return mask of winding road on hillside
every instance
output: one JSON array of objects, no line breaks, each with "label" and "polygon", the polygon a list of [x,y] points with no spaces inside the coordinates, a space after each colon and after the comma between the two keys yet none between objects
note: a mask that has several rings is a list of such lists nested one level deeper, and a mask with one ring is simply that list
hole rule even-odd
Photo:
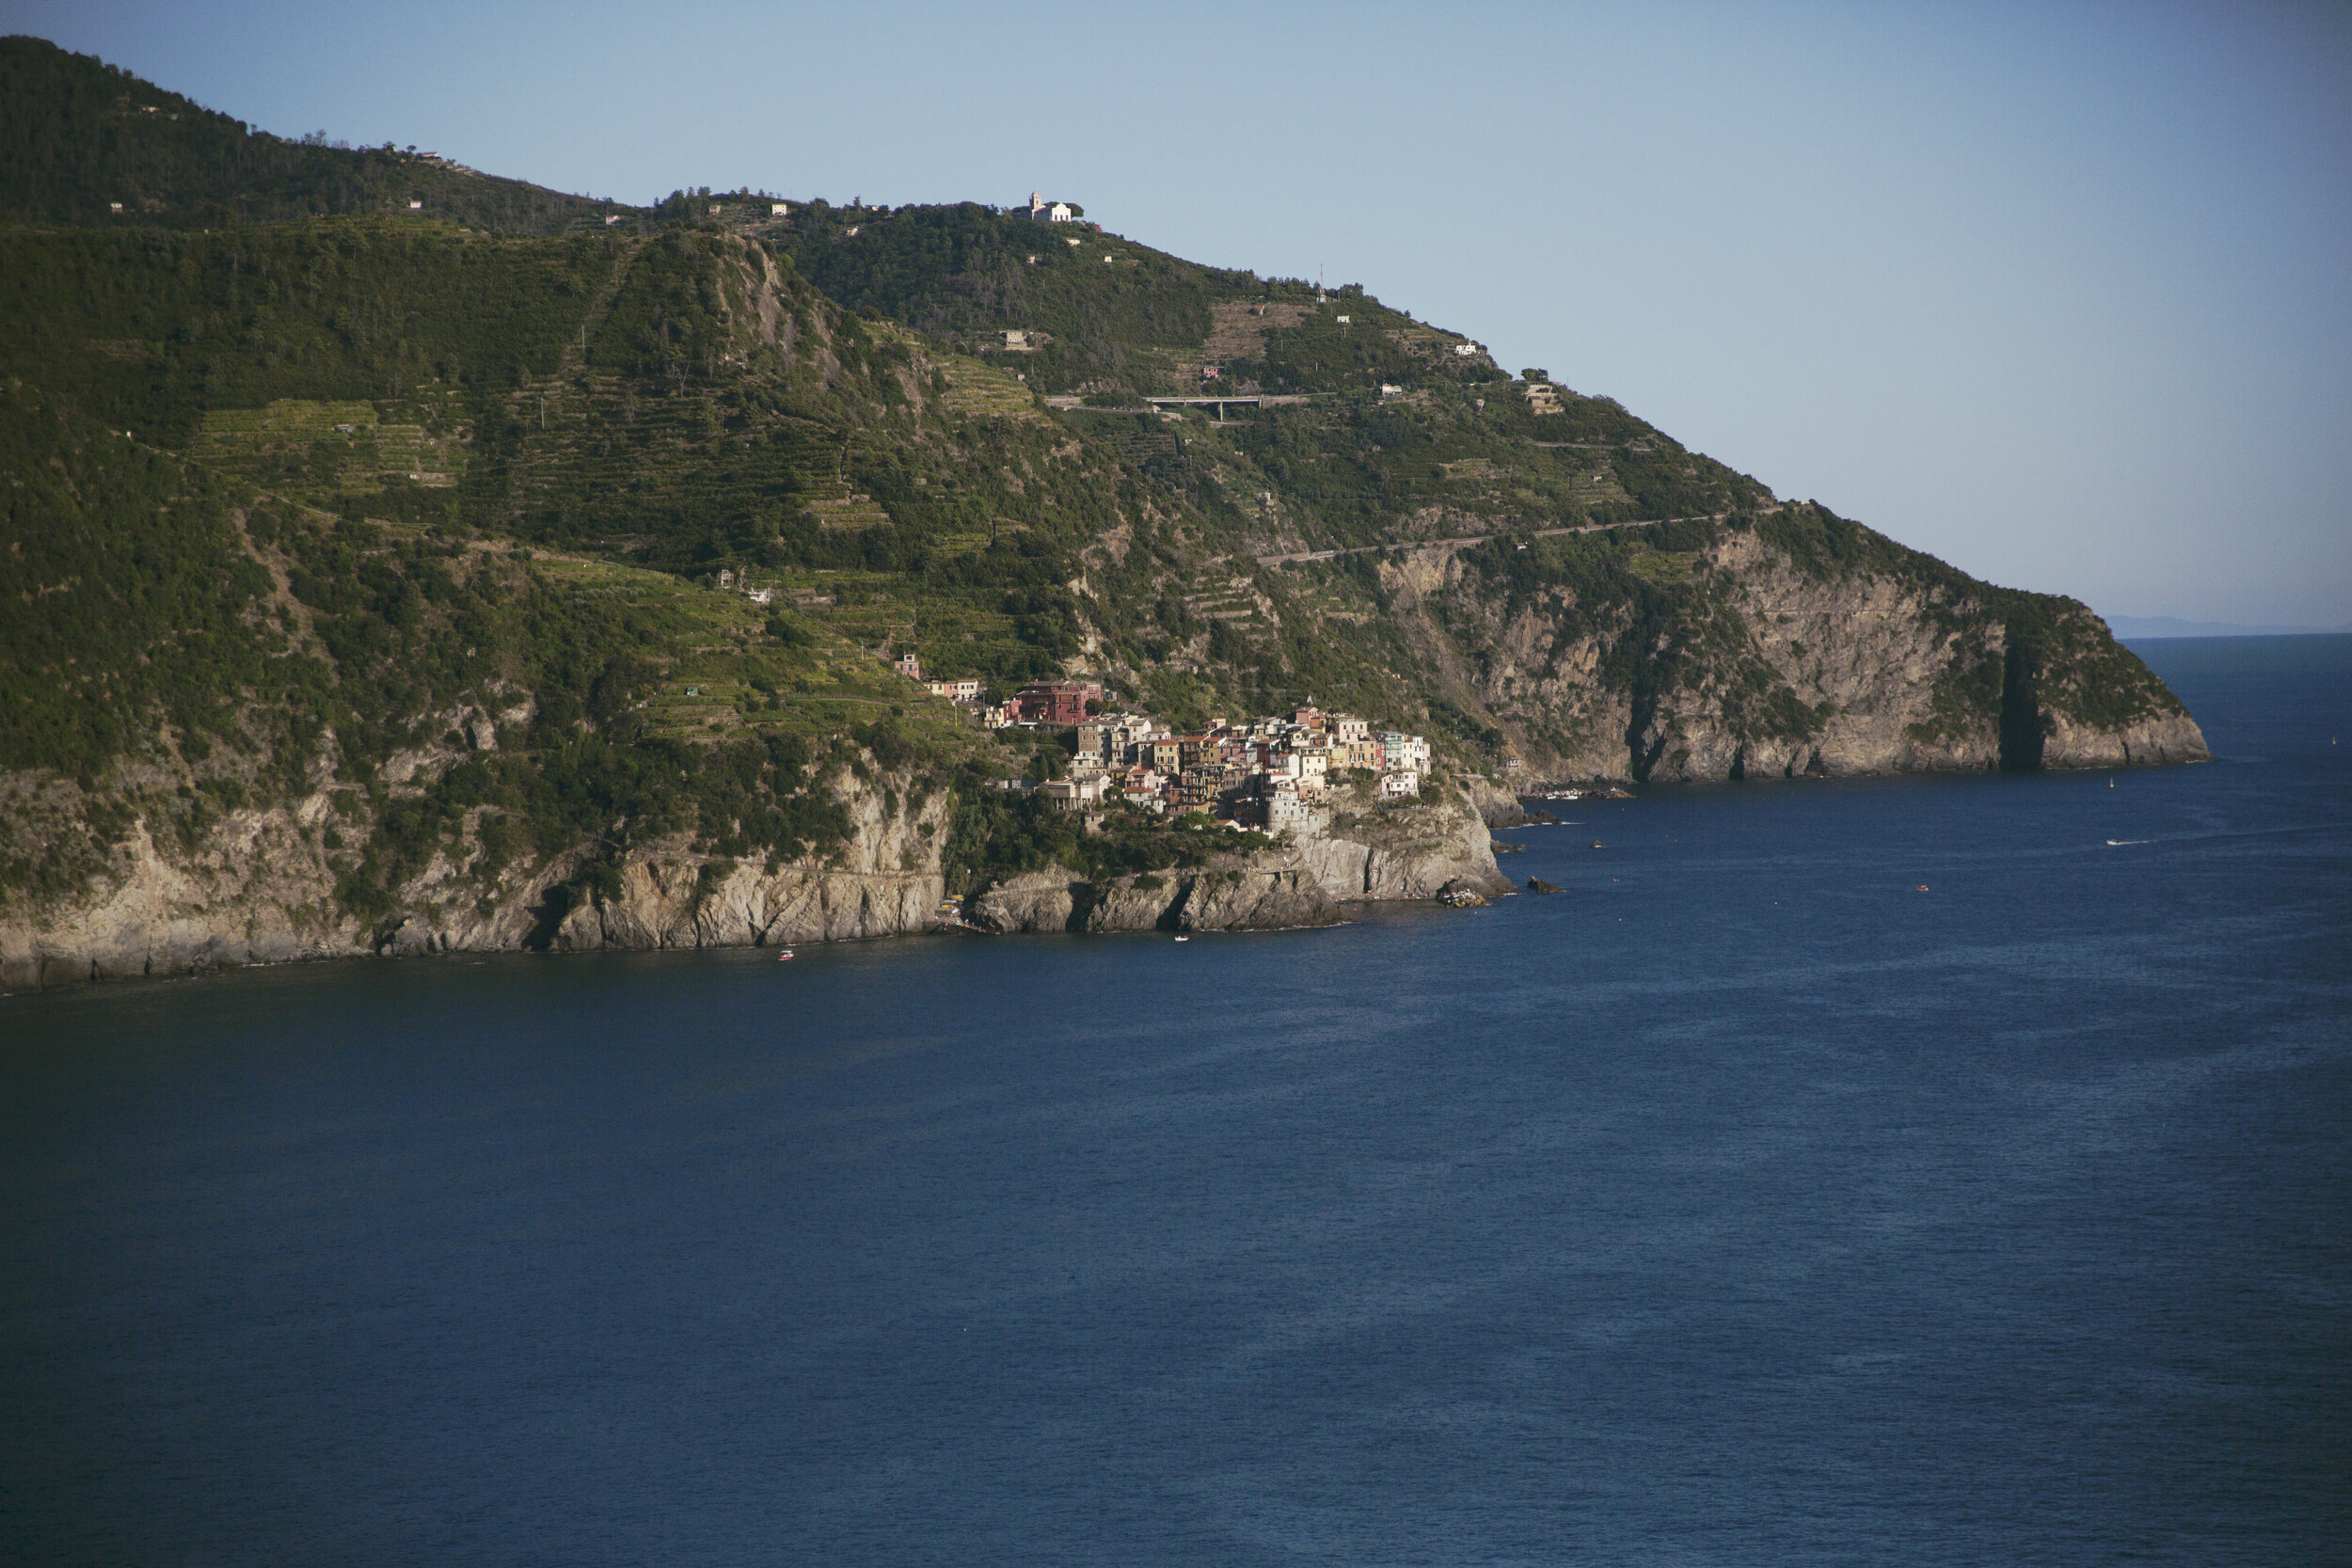
[{"label": "winding road on hillside", "polygon": [[[1509,531],[1479,535],[1457,536],[1418,541],[1407,541],[1345,548],[1259,556],[1254,558],[1261,565],[1278,565],[1325,561],[1345,556],[1381,551],[1465,547],[1495,539],[1526,539],[1582,534],[1686,521],[1724,521],[1732,514],[1718,514],[1659,519],[1643,519],[1526,531]],[[1788,502],[1762,509],[1759,515],[1783,511]]]}]

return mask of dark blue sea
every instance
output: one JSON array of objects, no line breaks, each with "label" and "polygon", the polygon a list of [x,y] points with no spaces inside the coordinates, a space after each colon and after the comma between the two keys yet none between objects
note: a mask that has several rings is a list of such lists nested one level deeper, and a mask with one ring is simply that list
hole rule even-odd
[{"label": "dark blue sea", "polygon": [[0,1560],[135,1564],[2308,1564],[2352,1561],[2352,638],[2153,641],[2140,650],[2194,708],[2221,760],[2163,772],[1732,784],[1569,808],[1504,865],[1567,889],[1467,912],[1391,908],[1338,931],[1201,938],[923,939],[802,951],[358,962],[120,985],[0,1002]]}]

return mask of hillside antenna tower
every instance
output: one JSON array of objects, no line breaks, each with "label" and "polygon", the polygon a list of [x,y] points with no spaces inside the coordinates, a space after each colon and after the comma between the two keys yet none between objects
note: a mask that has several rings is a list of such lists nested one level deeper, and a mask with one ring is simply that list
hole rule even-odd
[{"label": "hillside antenna tower", "polygon": [[1325,302],[1324,267],[1319,262],[1318,273],[1318,283],[1317,302],[1320,307]]}]

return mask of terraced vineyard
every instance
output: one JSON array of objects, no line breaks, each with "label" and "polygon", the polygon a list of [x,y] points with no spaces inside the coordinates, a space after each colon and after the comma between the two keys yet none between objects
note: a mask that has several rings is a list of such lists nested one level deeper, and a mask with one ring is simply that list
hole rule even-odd
[{"label": "terraced vineyard", "polygon": [[953,753],[977,737],[969,717],[891,668],[882,652],[905,615],[877,606],[818,607],[818,600],[872,591],[853,583],[834,582],[832,595],[803,588],[791,636],[779,639],[770,627],[776,612],[741,593],[683,582],[675,577],[591,558],[535,551],[531,560],[567,603],[587,610],[628,610],[651,676],[636,704],[651,737],[708,744],[772,732],[827,737],[846,723],[883,717],[901,721],[906,732]]},{"label": "terraced vineyard", "polygon": [[[459,413],[445,395],[421,407],[419,401],[328,403],[281,398],[258,410],[220,409],[207,411],[188,449],[191,455],[220,471],[257,486],[311,499],[380,496],[390,483],[446,489],[459,483],[469,449]],[[388,409],[421,416],[417,422],[395,422],[382,418]]]}]

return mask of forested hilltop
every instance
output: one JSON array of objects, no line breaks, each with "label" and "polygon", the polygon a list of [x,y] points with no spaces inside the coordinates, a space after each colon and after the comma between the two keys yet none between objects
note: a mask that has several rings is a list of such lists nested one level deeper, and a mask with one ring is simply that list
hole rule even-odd
[{"label": "forested hilltop", "polygon": [[892,667],[905,654],[1001,698],[1028,680],[1079,674],[1173,725],[1318,705],[1430,736],[1439,799],[1502,800],[1510,784],[2185,760],[2204,751],[2181,705],[2077,602],[1986,586],[1811,502],[1789,503],[1631,416],[1365,295],[1198,265],[1093,228],[977,204],[894,210],[700,191],[626,210],[395,151],[280,140],[40,40],[0,40],[0,419],[11,581],[0,623],[0,946],[29,952],[108,911],[109,929],[290,932],[296,950],[559,941],[580,910],[624,904],[656,862],[685,930],[738,875],[799,880],[824,935],[906,928],[936,900],[1053,865],[1096,879],[1225,864],[1196,823],[1119,818],[1088,835],[990,786],[1054,772],[1067,745],[1053,730],[987,730]]}]

